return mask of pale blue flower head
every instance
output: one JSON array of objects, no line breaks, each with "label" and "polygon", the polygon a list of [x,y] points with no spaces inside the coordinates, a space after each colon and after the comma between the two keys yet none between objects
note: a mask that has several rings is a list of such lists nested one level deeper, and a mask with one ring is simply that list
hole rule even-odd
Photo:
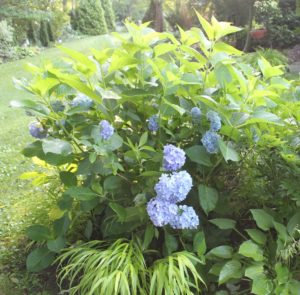
[{"label": "pale blue flower head", "polygon": [[199,225],[199,218],[193,208],[189,206],[183,205],[179,205],[178,207],[178,211],[176,215],[171,218],[170,222],[170,226],[175,229],[196,229]]},{"label": "pale blue flower head", "polygon": [[177,205],[173,204],[172,204],[161,199],[155,198],[153,198],[148,202],[147,207],[147,211],[150,218],[152,222],[155,226],[160,227],[164,226],[170,223],[170,222],[176,215],[178,211],[178,209]]},{"label": "pale blue flower head", "polygon": [[219,146],[218,141],[220,138],[220,137],[216,132],[208,131],[203,135],[201,141],[207,152],[213,154],[218,152],[219,150]]},{"label": "pale blue flower head", "polygon": [[73,107],[78,107],[89,108],[93,106],[93,100],[86,96],[86,95],[80,93],[72,100],[71,105]]},{"label": "pale blue flower head", "polygon": [[40,139],[46,138],[48,136],[47,131],[47,130],[43,128],[42,124],[39,122],[33,122],[29,124],[29,133],[34,137]]},{"label": "pale blue flower head", "polygon": [[185,153],[182,149],[176,147],[176,146],[170,144],[164,146],[164,149],[163,154],[164,152],[163,161],[163,168],[167,171],[175,171],[180,169],[185,163],[186,158]]},{"label": "pale blue flower head", "polygon": [[114,129],[112,125],[106,120],[102,120],[99,124],[100,128],[100,137],[101,135],[102,139],[107,140],[113,135],[114,131]]},{"label": "pale blue flower head", "polygon": [[221,128],[221,120],[217,112],[212,111],[208,111],[207,114],[207,118],[210,122],[210,131],[212,131],[216,132],[220,130]]},{"label": "pale blue flower head", "polygon": [[193,107],[190,112],[191,113],[192,121],[195,125],[196,124],[201,122],[201,110],[197,107]]},{"label": "pale blue flower head", "polygon": [[159,128],[159,120],[158,120],[159,118],[157,114],[153,115],[148,119],[148,129],[153,132],[156,132]]},{"label": "pale blue flower head", "polygon": [[179,171],[181,172],[176,172],[170,175],[164,174],[160,177],[159,182],[155,185],[155,189],[157,196],[157,198],[171,203],[177,203],[183,201],[187,196],[192,187],[192,179],[190,175],[185,171]]}]

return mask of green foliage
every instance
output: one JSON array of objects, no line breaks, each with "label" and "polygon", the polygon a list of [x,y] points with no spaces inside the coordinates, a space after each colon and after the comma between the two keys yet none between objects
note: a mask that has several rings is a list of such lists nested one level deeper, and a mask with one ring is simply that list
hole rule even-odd
[{"label": "green foliage", "polygon": [[71,24],[74,29],[79,31],[84,34],[91,35],[99,35],[107,33],[107,26],[105,18],[105,12],[102,7],[101,0],[94,1],[90,0],[81,0],[79,4],[74,13],[71,17]]},{"label": "green foliage", "polygon": [[[106,261],[119,261],[120,257],[133,259],[125,250],[114,252],[111,247],[131,248],[136,240],[141,240],[142,257],[147,266],[146,283],[139,283],[144,292],[167,293],[171,286],[178,293],[194,294],[198,283],[205,281],[210,295],[217,290],[251,288],[254,294],[266,294],[297,285],[296,269],[300,266],[296,256],[299,237],[297,211],[300,205],[298,189],[300,164],[299,155],[299,93],[297,82],[284,79],[284,68],[270,63],[266,58],[260,57],[256,68],[241,59],[243,53],[223,41],[225,37],[240,29],[214,18],[209,22],[197,14],[202,27],[180,32],[180,38],[175,38],[172,34],[155,32],[146,25],[138,26],[132,23],[126,23],[128,34],[114,35],[108,48],[101,50],[92,50],[93,59],[71,49],[61,48],[68,55],[61,64],[48,62],[42,67],[29,67],[34,76],[31,82],[19,83],[19,87],[35,95],[36,99],[25,99],[13,104],[34,113],[49,135],[46,139],[37,139],[22,151],[26,157],[36,157],[53,167],[55,178],[60,184],[57,189],[58,206],[62,214],[48,229],[35,226],[29,230],[30,236],[44,245],[29,265],[38,269],[43,266],[37,258],[46,255],[49,264],[54,254],[59,252],[65,243],[94,239],[104,242],[88,242],[86,249],[69,247],[65,255],[62,276],[70,274],[71,285],[80,293],[93,293],[92,288],[106,290],[108,294],[119,288],[128,295],[136,285],[140,264],[133,270],[124,270],[127,264],[114,262],[114,269],[106,263],[103,269],[92,254]],[[196,230],[175,230],[169,227],[155,228],[149,220],[146,208],[148,201],[156,195],[154,187],[162,171],[163,148],[168,142],[181,147],[187,154],[185,168],[193,178],[193,188],[185,200],[194,207],[201,220],[200,228]],[[218,113],[222,121],[216,153],[209,153],[200,141],[211,125],[205,115],[212,110]],[[107,140],[101,138],[100,120],[108,120],[114,126],[114,134]],[[89,106],[75,106],[71,101],[80,94],[93,100]],[[154,114],[158,115],[159,131],[148,130],[147,121]],[[195,105],[201,109],[202,114],[198,126],[193,122],[190,111]],[[68,238],[76,220],[82,221],[75,240]],[[58,100],[64,104],[64,110],[55,110],[52,103]],[[275,271],[289,278],[286,284]],[[78,279],[82,272],[86,272],[88,266],[88,275]],[[108,246],[106,241],[116,241],[116,245]],[[120,242],[119,238],[130,239],[130,242]],[[89,263],[80,264],[84,256]],[[195,269],[206,276],[197,276]],[[101,250],[90,249],[93,244]],[[100,279],[110,275],[110,280]],[[68,262],[74,258],[76,263]],[[163,280],[158,282],[163,273]]]},{"label": "green foliage", "polygon": [[115,30],[115,17],[113,8],[111,0],[101,0],[102,7],[104,11],[104,14],[107,27],[108,30],[111,31]]},{"label": "green foliage", "polygon": [[40,26],[40,38],[41,44],[45,47],[49,46],[50,41],[49,38],[48,30],[48,26],[46,21],[41,21]]},{"label": "green foliage", "polygon": [[109,295],[118,294],[151,294],[155,295],[164,294],[194,294],[191,290],[199,290],[200,285],[204,283],[195,266],[201,262],[196,256],[188,252],[177,252],[164,259],[156,260],[152,266],[147,267],[144,256],[148,253],[143,253],[139,242],[120,239],[110,245],[106,242],[96,241],[89,242],[66,250],[58,259],[59,263],[59,278],[61,286],[66,279],[70,285],[69,294],[105,294]]}]

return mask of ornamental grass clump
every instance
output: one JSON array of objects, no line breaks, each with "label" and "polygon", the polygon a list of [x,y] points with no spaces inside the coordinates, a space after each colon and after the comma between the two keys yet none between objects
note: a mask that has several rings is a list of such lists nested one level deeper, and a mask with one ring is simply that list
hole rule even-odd
[{"label": "ornamental grass clump", "polygon": [[[60,48],[69,57],[60,63],[47,62],[42,68],[29,67],[34,74],[32,82],[15,81],[18,86],[31,94],[29,99],[12,103],[35,115],[40,123],[31,127],[34,141],[24,148],[23,155],[38,160],[51,169],[50,177],[42,178],[46,188],[50,187],[47,182],[55,181],[57,188],[49,193],[57,200],[54,223],[46,225],[33,224],[27,231],[28,237],[36,243],[26,260],[29,271],[38,271],[49,266],[61,252],[64,258],[62,275],[68,280],[74,293],[83,294],[127,295],[136,294],[212,294],[237,290],[242,293],[271,294],[277,287],[290,289],[295,284],[293,271],[297,266],[297,260],[290,266],[277,265],[275,271],[276,251],[298,238],[293,230],[298,224],[299,200],[297,192],[299,181],[299,99],[294,82],[285,79],[281,67],[273,66],[262,57],[259,61],[259,71],[237,58],[244,54],[225,42],[223,37],[240,30],[228,23],[220,22],[213,18],[211,24],[198,15],[202,27],[181,31],[178,38],[168,32],[158,33],[144,25],[126,24],[128,34],[107,36],[107,48],[92,50],[89,56],[67,48]],[[274,276],[289,272],[289,283]],[[66,107],[57,111],[52,105],[58,100]],[[30,173],[35,184],[40,173]],[[259,270],[260,278],[254,276],[253,266]],[[259,289],[270,285],[270,292]]]}]

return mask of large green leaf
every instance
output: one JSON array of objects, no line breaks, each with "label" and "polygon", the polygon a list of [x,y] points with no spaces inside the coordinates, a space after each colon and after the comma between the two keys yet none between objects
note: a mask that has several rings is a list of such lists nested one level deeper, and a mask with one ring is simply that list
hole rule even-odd
[{"label": "large green leaf", "polygon": [[251,258],[256,261],[262,261],[264,260],[263,251],[258,245],[251,240],[250,240],[243,242],[240,246],[239,250],[239,254],[240,254],[246,257]]},{"label": "large green leaf", "polygon": [[210,167],[212,164],[210,160],[210,158],[204,147],[199,145],[196,145],[191,147],[186,150],[185,151],[187,155],[190,159],[192,161],[199,164]]},{"label": "large green leaf", "polygon": [[73,150],[71,145],[69,142],[59,139],[55,139],[57,138],[53,139],[45,139],[42,144],[43,150],[45,154],[49,153],[56,154],[64,156],[67,156],[71,154]]},{"label": "large green leaf", "polygon": [[96,198],[97,196],[97,194],[90,189],[86,187],[70,187],[63,193],[66,195],[68,195],[78,200],[83,201],[88,201]]},{"label": "large green leaf", "polygon": [[246,229],[246,231],[253,241],[259,244],[264,245],[265,245],[265,244],[267,240],[267,238],[265,234],[259,230],[255,229]]},{"label": "large green leaf", "polygon": [[40,225],[33,225],[29,227],[28,227],[26,231],[27,236],[31,239],[35,241],[44,241],[52,237],[49,229],[47,227]]},{"label": "large green leaf", "polygon": [[172,235],[166,231],[165,232],[165,246],[166,254],[169,255],[176,251],[178,248],[178,243],[176,237]]},{"label": "large green leaf", "polygon": [[206,245],[205,236],[203,232],[204,231],[200,231],[194,236],[193,243],[193,250],[197,253],[199,257],[203,256],[205,253],[207,248]]},{"label": "large green leaf", "polygon": [[208,221],[210,222],[218,227],[218,228],[226,230],[230,229],[234,229],[236,224],[236,221],[231,219],[223,218],[219,218],[215,219],[212,219]]},{"label": "large green leaf", "polygon": [[219,276],[219,285],[223,284],[227,282],[231,279],[239,279],[243,276],[242,267],[241,263],[237,260],[233,260],[226,262],[222,269],[221,270]]},{"label": "large green leaf", "polygon": [[24,99],[20,100],[14,100],[10,102],[10,106],[12,107],[21,108],[29,110],[32,110],[43,115],[49,115],[50,113],[50,109],[43,104],[35,102],[35,101],[27,99]]},{"label": "large green leaf", "polygon": [[38,272],[46,268],[51,265],[54,260],[55,256],[53,252],[50,252],[46,247],[42,247],[34,250],[28,255],[26,262],[26,266],[28,271],[33,272]]},{"label": "large green leaf", "polygon": [[221,152],[226,162],[229,160],[234,161],[239,161],[240,159],[239,155],[235,150],[233,147],[232,143],[230,142],[225,143],[224,141],[220,139],[219,141],[218,141]]},{"label": "large green leaf", "polygon": [[198,187],[198,193],[200,204],[205,213],[207,214],[215,209],[216,205],[218,201],[218,193],[215,189],[202,184],[201,183]]},{"label": "large green leaf", "polygon": [[47,242],[47,246],[50,251],[58,253],[64,248],[65,248],[66,242],[64,237],[60,236],[53,240],[48,240]]},{"label": "large green leaf", "polygon": [[273,217],[266,212],[262,209],[253,209],[249,210],[251,211],[253,217],[256,222],[257,226],[263,230],[267,231],[268,230],[273,227]]},{"label": "large green leaf", "polygon": [[223,245],[214,248],[207,253],[206,256],[208,259],[219,258],[225,259],[229,259],[232,257],[233,253],[233,249],[231,246]]},{"label": "large green leaf", "polygon": [[120,222],[124,222],[126,220],[127,214],[126,209],[122,206],[117,203],[113,202],[110,202],[109,205],[112,210],[116,213],[118,217]]}]

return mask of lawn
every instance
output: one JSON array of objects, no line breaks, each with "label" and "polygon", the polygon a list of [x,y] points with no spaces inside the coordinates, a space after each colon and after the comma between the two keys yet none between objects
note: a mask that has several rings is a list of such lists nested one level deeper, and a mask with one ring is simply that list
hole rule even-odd
[{"label": "lawn", "polygon": [[[40,189],[35,188],[28,182],[18,178],[23,172],[32,170],[32,164],[29,160],[22,156],[20,152],[25,145],[31,140],[27,128],[28,124],[33,118],[28,116],[21,110],[9,108],[9,104],[11,100],[23,98],[30,95],[15,88],[12,81],[12,77],[19,78],[30,78],[30,74],[25,69],[25,65],[28,63],[39,65],[46,60],[53,60],[63,55],[59,49],[55,48],[44,50],[39,56],[38,56],[0,65],[0,127],[0,225],[0,295],[13,295],[24,294],[24,289],[19,291],[18,286],[25,285],[27,280],[33,280],[24,273],[19,273],[11,272],[11,267],[17,260],[11,263],[8,259],[13,254],[14,257],[21,257],[20,264],[22,266],[24,262],[24,256],[21,245],[24,238],[24,229],[28,225],[48,214],[47,199],[47,195]],[[96,36],[82,39],[66,43],[64,46],[84,52],[88,52],[90,48],[102,48],[108,44],[109,40],[106,36]],[[9,275],[4,275],[4,273],[9,273]],[[15,265],[17,269],[20,266]]]}]

